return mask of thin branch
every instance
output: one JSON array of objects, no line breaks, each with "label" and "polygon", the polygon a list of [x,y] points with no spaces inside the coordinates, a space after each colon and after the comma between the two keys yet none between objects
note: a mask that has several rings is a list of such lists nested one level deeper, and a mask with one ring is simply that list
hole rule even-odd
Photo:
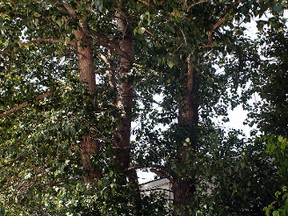
[{"label": "thin branch", "polygon": [[162,103],[157,101],[153,99],[148,98],[138,95],[134,95],[135,98],[144,99],[142,100],[148,101],[152,103],[156,104],[160,107],[164,106],[163,105]]},{"label": "thin branch", "polygon": [[120,46],[112,42],[112,40],[108,38],[104,35],[99,32],[95,31],[96,30],[89,29],[87,33],[86,30],[84,33],[91,37],[92,37],[102,46],[110,50],[110,51],[115,53],[128,60],[129,61],[133,61],[128,54],[119,47]]},{"label": "thin branch", "polygon": [[[0,114],[0,119],[6,117],[11,114],[17,111],[30,105],[31,105],[31,103],[27,101],[25,102],[24,102],[12,108],[1,113]],[[40,101],[53,94],[51,93],[53,92],[49,91],[47,92],[46,92],[36,97],[33,101],[38,102],[36,101]]]},{"label": "thin branch", "polygon": [[[111,70],[112,69],[108,70],[105,71],[108,71],[109,84],[112,89],[117,90],[115,76],[115,70]],[[100,53],[99,56],[109,68],[111,68],[111,64],[110,60],[107,59],[105,55],[104,57],[104,55]],[[111,55],[110,50],[108,54],[109,56]]]},{"label": "thin branch", "polygon": [[107,71],[105,72],[110,71],[114,71],[118,69],[114,67],[109,67],[111,68],[107,67],[100,67],[95,70],[96,75],[98,72]]},{"label": "thin branch", "polygon": [[229,10],[225,10],[224,15],[213,25],[211,29],[208,33],[208,45],[211,46],[213,41],[212,36],[213,36],[213,32],[221,26],[226,20],[228,16],[233,10],[235,6],[236,6],[243,0],[236,0],[234,4],[234,7],[231,7]]},{"label": "thin branch", "polygon": [[189,7],[188,5],[187,12],[189,12],[191,8],[199,4],[206,2],[208,2],[208,0],[201,0],[198,2],[192,3]]},{"label": "thin branch", "polygon": [[156,6],[150,3],[149,1],[145,0],[142,0],[138,1],[149,7],[156,9]]},{"label": "thin branch", "polygon": [[[19,44],[19,48],[27,46],[32,44],[43,43],[43,42],[56,43],[64,42],[64,41],[57,38],[39,38],[37,39],[25,42],[19,43],[17,44]],[[3,55],[9,53],[11,50],[7,48],[8,49],[0,50],[0,55]],[[74,46],[77,44],[73,41],[69,41],[68,44],[69,45]]]},{"label": "thin branch", "polygon": [[150,31],[145,28],[145,31],[148,35],[153,36],[154,34]]},{"label": "thin branch", "polygon": [[66,4],[63,4],[64,7],[72,18],[75,19],[77,18],[77,14],[75,10],[70,6]]},{"label": "thin branch", "polygon": [[101,53],[97,54],[99,55],[99,57],[103,60],[106,65],[110,67],[111,66],[110,63],[106,57],[107,56],[105,56]]},{"label": "thin branch", "polygon": [[77,14],[75,10],[71,6],[67,4],[62,2],[62,0],[57,0],[55,1],[56,5],[60,5],[63,6],[68,13],[73,19],[77,19]]}]

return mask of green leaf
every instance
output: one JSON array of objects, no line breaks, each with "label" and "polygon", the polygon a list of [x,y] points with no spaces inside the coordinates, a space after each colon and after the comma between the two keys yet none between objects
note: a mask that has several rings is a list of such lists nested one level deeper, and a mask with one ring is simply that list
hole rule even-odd
[{"label": "green leaf", "polygon": [[169,68],[173,68],[175,66],[175,62],[174,62],[171,60],[167,60],[167,64]]},{"label": "green leaf", "polygon": [[134,29],[134,35],[139,34],[141,35],[145,33],[146,29],[143,27],[138,27]]}]

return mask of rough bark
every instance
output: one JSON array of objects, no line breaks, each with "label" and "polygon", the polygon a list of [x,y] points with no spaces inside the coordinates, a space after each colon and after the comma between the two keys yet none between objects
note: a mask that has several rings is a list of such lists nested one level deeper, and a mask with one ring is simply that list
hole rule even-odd
[{"label": "rough bark", "polygon": [[123,113],[119,125],[116,130],[116,150],[115,148],[116,161],[115,163],[117,171],[124,176],[121,183],[126,184],[126,177],[128,177],[129,183],[134,189],[133,194],[135,195],[133,200],[135,209],[134,207],[133,215],[140,215],[141,207],[141,201],[139,188],[138,183],[138,179],[136,171],[129,171],[131,145],[130,141],[131,131],[132,114],[133,98],[133,78],[130,73],[134,63],[133,33],[130,21],[128,17],[121,8],[120,4],[116,12],[117,22],[117,26],[120,33],[121,33],[122,39],[119,44],[120,49],[126,54],[121,56],[120,57],[120,66],[119,70],[120,80],[118,91],[117,100],[117,106]]},{"label": "rough bark", "polygon": [[130,160],[130,138],[132,115],[133,91],[133,80],[129,73],[133,67],[134,59],[134,52],[133,43],[132,32],[130,28],[128,19],[120,8],[116,13],[118,29],[122,35],[122,39],[119,45],[122,50],[127,54],[128,58],[121,56],[120,59],[120,69],[119,67],[120,81],[117,99],[117,105],[119,109],[123,112],[122,117],[116,132],[116,138],[117,144],[116,148],[117,166],[118,170],[123,173],[127,171],[129,166]]},{"label": "rough bark", "polygon": [[79,74],[80,80],[84,83],[86,83],[90,94],[92,95],[96,93],[96,86],[95,73],[93,61],[93,57],[91,47],[92,46],[91,42],[91,38],[85,35],[81,28],[80,29],[74,32],[74,34],[77,40],[77,48],[78,64]]},{"label": "rough bark", "polygon": [[[190,56],[188,56],[187,61],[187,71],[183,77],[185,81],[184,89],[183,98],[179,103],[179,111],[178,126],[181,133],[181,137],[179,140],[179,145],[178,149],[176,162],[179,167],[187,167],[191,166],[193,162],[193,158],[196,150],[197,144],[196,133],[196,129],[198,122],[198,107],[195,88],[194,85],[194,71],[190,61]],[[173,177],[172,185],[172,189],[174,194],[174,204],[180,211],[176,213],[176,215],[187,216],[192,214],[188,211],[192,203],[195,190],[195,176],[188,172],[187,175],[180,173],[181,174],[176,173]],[[186,138],[190,138],[190,144],[183,145]]]},{"label": "rough bark", "polygon": [[[96,86],[95,73],[93,61],[93,57],[91,47],[91,39],[87,36],[86,36],[81,28],[73,32],[77,41],[77,46],[78,66],[80,81],[86,84],[88,89],[91,96],[95,95],[96,91]],[[83,176],[84,182],[88,183],[92,181],[101,177],[101,173],[93,168],[91,160],[91,156],[96,154],[98,148],[98,144],[96,139],[87,135],[83,139],[80,145],[81,151],[81,155],[83,170]]]}]

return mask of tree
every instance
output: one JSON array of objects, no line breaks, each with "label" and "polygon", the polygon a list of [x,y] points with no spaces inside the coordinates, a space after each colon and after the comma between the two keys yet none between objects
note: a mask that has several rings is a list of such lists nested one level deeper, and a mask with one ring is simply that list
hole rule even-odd
[{"label": "tree", "polygon": [[277,168],[277,173],[282,181],[282,184],[281,191],[278,187],[278,191],[275,192],[275,200],[271,203],[265,209],[266,215],[283,215],[287,214],[288,210],[288,202],[287,181],[288,175],[287,170],[288,164],[287,151],[288,141],[287,143],[287,138],[283,138],[282,136],[278,136],[277,138],[270,135],[270,137],[266,137],[267,146],[267,150],[269,154],[270,154],[274,161],[274,164]]},{"label": "tree", "polygon": [[[229,102],[233,107],[239,103],[236,90],[250,78],[246,71],[257,71],[257,67],[251,67],[254,63],[250,57],[257,54],[255,44],[243,35],[245,29],[240,23],[245,23],[271,9],[277,20],[286,5],[283,1],[252,1],[246,2],[239,0],[231,2],[215,1],[124,1],[31,1],[6,1],[0,5],[2,27],[0,40],[1,68],[1,139],[1,205],[10,215],[23,213],[41,215],[45,214],[106,215],[140,215],[147,212],[146,205],[140,197],[136,173],[138,167],[152,168],[159,176],[169,178],[173,185],[174,201],[173,213],[177,215],[193,215],[208,207],[205,203],[206,181],[211,185],[210,177],[219,180],[216,172],[205,171],[204,167],[212,167],[214,161],[220,164],[223,159],[230,159],[234,146],[239,147],[238,139],[226,142],[224,132],[212,123],[212,117],[226,114]],[[133,131],[131,127],[132,120],[140,122],[140,126]],[[228,155],[216,157],[228,145]],[[131,131],[136,134],[136,142],[130,142]],[[157,94],[163,98],[159,103],[153,99]],[[225,69],[223,73],[217,72],[217,64]],[[240,211],[250,206],[242,206]]]},{"label": "tree", "polygon": [[[279,21],[272,18],[266,21],[260,21],[259,25],[262,30],[261,38],[262,50],[262,55],[264,58],[261,64],[260,71],[261,75],[253,82],[255,90],[261,97],[263,100],[258,103],[259,109],[250,113],[262,133],[262,137],[260,138],[266,145],[266,150],[268,154],[272,159],[270,160],[277,169],[277,174],[280,187],[279,186],[274,189],[275,193],[275,200],[270,205],[265,208],[266,215],[283,215],[287,214],[287,177],[287,113],[287,74],[288,76],[287,64],[284,58],[288,55],[284,51],[287,46],[287,38],[286,21]],[[272,28],[267,28],[267,23],[273,23]]]},{"label": "tree", "polygon": [[[286,20],[275,20],[273,17],[266,21],[260,20],[258,24],[262,31],[260,38],[259,44],[262,48],[261,54],[262,58],[260,66],[260,75],[259,72],[254,76],[253,83],[253,89],[263,100],[258,102],[255,107],[259,107],[253,112],[251,112],[251,116],[257,123],[260,130],[266,134],[282,135],[287,137],[287,106],[288,108],[287,99],[287,61],[286,63],[287,54],[285,51],[287,48],[287,39]],[[267,24],[272,23],[273,27],[269,28]]]}]

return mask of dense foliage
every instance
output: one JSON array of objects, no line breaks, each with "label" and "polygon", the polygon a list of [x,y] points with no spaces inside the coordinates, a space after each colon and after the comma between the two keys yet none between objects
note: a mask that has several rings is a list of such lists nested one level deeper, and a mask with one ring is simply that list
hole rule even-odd
[{"label": "dense foliage", "polygon": [[[133,0],[102,1],[84,0],[28,0],[5,0],[0,3],[0,211],[1,215],[205,215],[263,215],[287,213],[287,121],[287,85],[287,24],[283,14],[288,5],[284,0],[248,1],[169,0],[165,1]],[[173,204],[169,205],[161,195],[145,196],[140,193],[136,173],[137,169],[149,169],[160,177],[170,179],[174,196]],[[227,111],[239,105],[250,112],[247,123],[259,127],[248,137],[238,130],[225,128],[223,123],[229,121]],[[256,19],[258,34],[253,38],[249,37],[246,26]],[[262,99],[253,104],[250,99],[256,95]]]}]

